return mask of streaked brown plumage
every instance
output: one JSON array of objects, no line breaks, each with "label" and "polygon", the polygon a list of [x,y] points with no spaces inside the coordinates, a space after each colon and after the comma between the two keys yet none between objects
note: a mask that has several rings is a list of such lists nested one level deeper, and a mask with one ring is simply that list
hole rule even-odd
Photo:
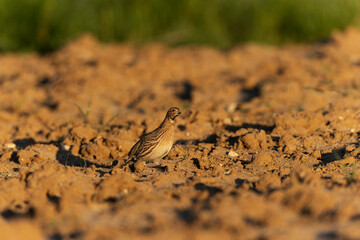
[{"label": "streaked brown plumage", "polygon": [[130,160],[142,160],[147,162],[160,160],[168,154],[172,147],[173,143],[174,132],[175,126],[174,122],[176,117],[181,114],[180,110],[175,107],[171,107],[167,112],[165,118],[158,128],[157,128],[151,132],[146,134],[139,139],[137,143],[133,146],[128,155]]}]

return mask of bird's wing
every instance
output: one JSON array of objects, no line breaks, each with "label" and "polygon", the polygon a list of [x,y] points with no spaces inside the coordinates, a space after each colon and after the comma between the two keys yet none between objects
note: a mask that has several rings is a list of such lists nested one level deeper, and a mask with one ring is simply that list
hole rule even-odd
[{"label": "bird's wing", "polygon": [[147,152],[152,150],[158,143],[160,139],[155,132],[151,132],[147,134],[146,134],[142,137],[140,139],[132,148],[129,153],[129,158],[137,157],[141,157],[142,155],[146,155]]},{"label": "bird's wing", "polygon": [[146,146],[149,138],[150,133],[146,133],[148,134],[143,135],[136,143],[131,149],[128,155],[130,158],[138,156],[142,148]]},{"label": "bird's wing", "polygon": [[131,148],[131,149],[128,154],[129,158],[130,159],[132,159],[135,155],[136,157],[136,153],[138,150],[140,145],[141,139]]}]

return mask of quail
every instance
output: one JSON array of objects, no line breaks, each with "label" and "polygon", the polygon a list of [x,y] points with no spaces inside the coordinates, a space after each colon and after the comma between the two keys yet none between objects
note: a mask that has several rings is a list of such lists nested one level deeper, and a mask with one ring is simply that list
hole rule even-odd
[{"label": "quail", "polygon": [[175,120],[181,113],[178,107],[171,107],[168,111],[163,121],[158,128],[142,136],[132,148],[128,154],[130,160],[150,162],[157,162],[166,156],[170,151],[173,145],[174,140]]}]

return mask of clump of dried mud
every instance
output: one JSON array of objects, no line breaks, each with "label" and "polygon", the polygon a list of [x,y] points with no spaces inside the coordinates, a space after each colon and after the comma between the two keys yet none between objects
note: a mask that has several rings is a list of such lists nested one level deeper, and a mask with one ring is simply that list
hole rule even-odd
[{"label": "clump of dried mud", "polygon": [[[0,229],[2,237],[9,239],[31,238],[36,239],[149,239],[304,239],[359,239],[360,203],[359,161],[360,105],[360,30],[350,29],[343,33],[336,33],[325,43],[302,46],[269,47],[254,45],[241,46],[226,52],[203,47],[168,48],[154,43],[139,49],[130,45],[102,45],[89,36],[83,37],[52,54],[45,56],[4,54],[0,56]],[[157,127],[169,106],[179,106],[184,114],[177,120],[176,143],[169,155],[157,166],[136,165],[132,168],[123,166],[128,151],[141,135]]]}]

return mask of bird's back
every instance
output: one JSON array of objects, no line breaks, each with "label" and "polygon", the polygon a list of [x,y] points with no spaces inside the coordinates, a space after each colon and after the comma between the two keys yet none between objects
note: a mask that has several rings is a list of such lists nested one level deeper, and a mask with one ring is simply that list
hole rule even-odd
[{"label": "bird's back", "polygon": [[133,146],[128,155],[130,160],[131,159],[150,161],[166,156],[170,150],[173,144],[174,125],[169,123],[170,124],[163,124],[158,128],[151,132],[142,136],[138,142]]}]

